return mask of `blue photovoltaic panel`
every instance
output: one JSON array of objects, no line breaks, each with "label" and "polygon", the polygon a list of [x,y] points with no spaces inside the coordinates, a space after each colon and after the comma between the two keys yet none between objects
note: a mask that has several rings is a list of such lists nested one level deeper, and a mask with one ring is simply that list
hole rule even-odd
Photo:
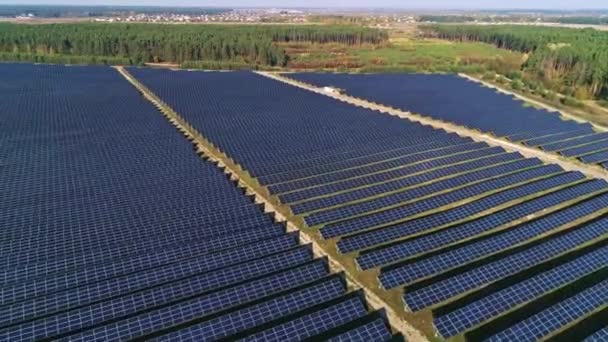
[{"label": "blue photovoltaic panel", "polygon": [[[87,293],[88,303],[83,300],[78,305],[87,304],[89,305],[68,311],[60,312],[44,318],[20,324],[4,330],[0,333],[0,337],[17,336],[24,331],[28,331],[33,339],[40,339],[86,328],[109,321],[135,314],[140,311],[147,310],[203,293],[209,292],[209,275],[201,275],[179,282],[175,282],[101,302],[92,302],[99,298],[93,298]],[[201,308],[199,314],[207,314],[247,302],[309,282],[319,279],[327,274],[326,266],[318,262],[286,271],[277,275],[234,285],[227,285],[211,293],[199,297],[198,302]],[[49,314],[52,308],[47,308],[44,313],[39,305],[32,308],[37,310],[36,315]],[[66,308],[53,302],[55,310]]]},{"label": "blue photovoltaic panel", "polygon": [[595,164],[596,164],[608,161],[608,151],[602,151],[604,152],[600,152],[587,155],[579,157],[580,160],[586,163]]},{"label": "blue photovoltaic panel", "polygon": [[367,310],[359,297],[353,297],[343,302],[331,306],[301,317],[284,324],[278,325],[266,330],[246,337],[242,341],[274,341],[278,342],[289,341],[299,341],[307,338],[311,338],[328,330],[367,315]]},{"label": "blue photovoltaic panel", "polygon": [[[296,246],[297,242],[294,237],[284,235],[273,239],[269,239],[251,244],[242,244],[238,249],[222,251],[208,256],[206,250],[200,250],[197,244],[180,246],[176,248],[147,254],[134,258],[124,258],[118,261],[96,264],[95,271],[85,269],[85,265],[77,268],[75,264],[68,270],[77,277],[81,274],[86,274],[91,278],[95,277],[99,279],[108,278],[112,276],[118,276],[154,267],[162,267],[169,264],[182,261],[186,262],[192,258],[206,255],[206,263],[211,267],[220,267],[224,264],[229,264],[254,257],[271,253]],[[7,283],[21,282],[42,275],[46,275],[48,279],[61,272],[66,271],[64,263],[57,265],[46,263],[44,268],[35,268],[31,267],[17,268],[2,273]],[[54,265],[59,269],[54,269]]]},{"label": "blue photovoltaic panel", "polygon": [[603,140],[605,141],[601,141],[573,148],[560,151],[560,155],[561,154],[565,156],[572,157],[580,156],[600,151],[604,151],[608,149],[608,140]]},{"label": "blue photovoltaic panel", "polygon": [[473,142],[469,139],[449,136],[438,138],[433,142],[412,146],[402,147],[397,149],[387,150],[384,146],[379,152],[369,155],[365,155],[365,151],[357,151],[356,156],[345,160],[331,160],[327,163],[319,165],[317,160],[308,161],[298,168],[292,168],[284,172],[258,177],[259,181],[263,184],[272,184],[289,181],[295,179],[307,177],[338,170],[361,166],[390,159],[427,151],[442,149],[455,145],[464,145]]},{"label": "blue photovoltaic panel", "polygon": [[458,207],[402,223],[393,225],[350,237],[344,238],[338,244],[340,251],[344,253],[369,247],[392,240],[397,238],[419,233],[429,229],[435,228],[449,223],[458,221],[496,207],[505,203],[559,186],[580,180],[585,177],[579,173],[569,173],[519,186],[509,190],[503,191]]},{"label": "blue photovoltaic panel", "polygon": [[532,300],[537,297],[574,281],[603,267],[608,261],[608,247],[604,247],[547,271],[525,280],[500,291],[489,295],[449,313],[435,318],[434,323],[441,335],[446,338],[459,334],[496,316],[518,305]]},{"label": "blue photovoltaic panel", "polygon": [[[279,199],[285,203],[290,203],[302,201],[321,196],[325,196],[358,188],[358,187],[367,186],[377,182],[388,181],[397,174],[406,175],[410,174],[416,170],[430,170],[431,165],[447,165],[448,160],[454,160],[454,157],[449,157],[407,166],[402,168],[389,170],[390,171],[379,173],[374,173],[353,179],[347,179],[340,181],[318,186],[289,193],[283,195],[279,195]],[[490,149],[478,150],[471,153],[465,153],[458,155],[456,161],[464,161],[473,158],[488,157],[505,151],[500,148],[492,148]]]},{"label": "blue photovoltaic panel", "polygon": [[[570,201],[578,197],[608,188],[608,184],[602,180],[595,180],[547,195],[509,208],[464,224],[433,234],[367,253],[363,253],[356,259],[361,268],[366,269],[386,264],[421,253],[430,251],[455,242],[472,237],[513,221],[521,219],[533,214],[541,212],[553,206]],[[523,234],[512,240],[505,239],[507,235],[516,232],[513,228],[505,234],[502,241],[494,243],[503,248],[527,238],[533,237],[538,233]],[[497,250],[489,249],[478,256]]]},{"label": "blue photovoltaic panel", "polygon": [[[188,337],[198,340],[216,340],[262,324],[338,297],[345,292],[344,285],[340,279],[334,278],[327,281],[296,291],[227,313],[218,317],[211,316],[208,320],[163,336],[161,340],[175,340]],[[144,335],[201,317],[200,312],[205,312],[205,303],[194,299],[171,307],[167,307],[146,313],[142,315],[111,324],[74,336],[73,341],[87,341],[100,332],[110,336],[115,336],[121,340],[136,338]]]},{"label": "blue photovoltaic panel", "polygon": [[[467,291],[477,288],[506,276],[526,269],[574,248],[581,244],[598,238],[606,233],[608,229],[608,219],[603,219],[593,223],[523,251],[463,273],[438,282],[418,290],[408,293],[404,297],[407,304],[412,310],[418,310],[442,302]],[[384,279],[387,284],[393,285],[390,279]]]},{"label": "blue photovoltaic panel", "polygon": [[342,334],[329,339],[328,342],[339,342],[362,341],[386,341],[391,338],[391,334],[385,322],[381,319],[376,319],[369,323],[360,326]]},{"label": "blue photovoltaic panel", "polygon": [[[320,230],[324,237],[328,237],[348,234],[381,224],[385,224],[405,219],[410,216],[441,207],[446,205],[473,197],[491,191],[495,191],[504,187],[513,186],[519,183],[525,182],[535,178],[547,176],[561,171],[561,168],[554,165],[550,165],[519,172],[502,177],[494,178],[459,189],[456,191],[444,193],[415,202],[395,207],[387,207],[387,209],[364,216],[328,225]],[[385,207],[384,205],[372,209],[381,209]]]},{"label": "blue photovoltaic panel", "polygon": [[[497,93],[492,89],[484,87],[479,84],[454,75],[396,74],[367,74],[363,75],[345,74],[297,73],[284,75],[286,76],[321,87],[330,85],[345,90],[346,94],[439,119],[493,133],[499,136],[514,136],[525,133],[531,138],[544,135],[548,132],[562,132],[585,129],[592,131],[590,125],[562,119],[558,113],[552,113],[545,110],[521,106],[521,102],[515,100],[509,95]],[[475,101],[467,101],[472,98],[478,99]]]},{"label": "blue photovoltaic panel", "polygon": [[[51,279],[45,282],[39,281],[20,284],[2,289],[3,305],[26,299],[49,294],[76,286],[82,286],[88,284],[101,287],[110,288],[114,291],[125,291],[147,287],[160,282],[171,281],[198,273],[213,270],[205,264],[204,257],[179,263],[167,265],[161,268],[151,269],[136,273],[124,275],[123,277],[104,279],[97,279],[93,282],[82,275],[78,277],[67,277]],[[300,263],[310,259],[310,251],[304,248],[299,248],[282,254],[276,255],[246,263],[242,263],[232,268],[225,268],[208,276],[208,282],[216,281],[217,287],[232,279],[245,279],[256,275],[266,269],[272,269],[280,266],[282,262],[291,263],[295,262]]]},{"label": "blue photovoltaic panel", "polygon": [[[504,153],[502,154],[494,155],[468,162],[445,166],[426,172],[422,171],[408,176],[403,176],[395,179],[369,184],[363,188],[350,190],[346,192],[292,205],[291,209],[294,213],[299,214],[330,207],[336,205],[342,204],[368,197],[372,194],[377,194],[392,191],[397,191],[409,186],[418,185],[438,179],[451,176],[460,173],[468,172],[480,168],[486,168],[496,164],[505,163],[523,159],[519,153]],[[530,163],[536,159],[529,159]]]},{"label": "blue photovoltaic panel", "polygon": [[587,128],[580,130],[575,130],[553,134],[536,138],[530,139],[523,142],[527,145],[534,146],[541,146],[558,142],[569,139],[581,137],[593,134],[594,133],[591,129]]},{"label": "blue photovoltaic panel", "polygon": [[562,129],[547,129],[549,130],[538,131],[534,131],[519,133],[517,133],[504,137],[510,140],[516,142],[523,142],[531,139],[543,137],[563,133]]},{"label": "blue photovoltaic panel", "polygon": [[550,144],[542,145],[542,149],[549,151],[560,151],[571,148],[586,144],[595,142],[596,141],[608,139],[608,131],[603,133],[598,133],[589,135],[582,137],[570,139]]},{"label": "blue photovoltaic panel", "polygon": [[607,280],[584,290],[569,298],[546,309],[535,315],[515,324],[507,329],[496,334],[487,339],[488,341],[523,340],[537,340],[570,323],[599,307],[608,303],[608,280]]},{"label": "blue photovoltaic panel", "polygon": [[[472,143],[470,144],[453,146],[443,149],[419,153],[374,163],[364,166],[343,170],[339,170],[329,173],[301,179],[275,185],[269,186],[269,190],[273,193],[281,194],[290,191],[301,189],[350,178],[364,176],[373,173],[390,170],[431,159],[434,159],[489,147],[484,143]],[[284,201],[284,196],[279,197]]]},{"label": "blue photovoltaic panel", "polygon": [[584,342],[603,342],[608,341],[608,326],[602,329],[601,329],[584,339]]},{"label": "blue photovoltaic panel", "polygon": [[[336,221],[345,221],[354,216],[363,216],[367,213],[381,209],[414,201],[415,199],[431,195],[432,194],[450,190],[459,191],[456,188],[474,184],[489,179],[528,168],[538,166],[540,162],[534,159],[526,159],[513,163],[505,164],[473,172],[425,185],[421,185],[410,189],[402,189],[402,191],[377,198],[372,197],[369,201],[359,201],[353,204],[313,214],[305,218],[306,222],[310,225],[313,225]],[[322,230],[324,237],[331,237],[330,233],[335,228],[328,228]],[[434,199],[435,204],[444,203],[438,199]],[[330,227],[339,226],[339,224],[335,224]],[[448,196],[443,196],[446,201]],[[416,185],[415,182],[410,185]]]},{"label": "blue photovoltaic panel", "polygon": [[484,240],[459,248],[452,249],[442,254],[431,257],[420,261],[383,272],[380,278],[383,284],[387,286],[393,286],[397,283],[406,284],[422,278],[436,274],[472,261],[508,248],[536,237],[558,227],[546,225],[544,229],[540,229],[538,224],[527,225],[520,228],[513,228],[499,236]]}]

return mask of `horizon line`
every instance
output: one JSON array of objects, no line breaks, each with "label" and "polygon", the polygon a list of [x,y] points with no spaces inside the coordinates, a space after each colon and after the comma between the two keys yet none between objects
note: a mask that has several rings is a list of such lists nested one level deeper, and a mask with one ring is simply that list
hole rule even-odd
[{"label": "horizon line", "polygon": [[524,11],[608,11],[608,7],[572,8],[541,8],[509,7],[463,7],[459,8],[441,7],[413,7],[389,5],[380,7],[356,5],[352,6],[314,6],[310,7],[304,6],[247,6],[217,5],[172,5],[174,6],[137,4],[132,5],[94,4],[87,4],[83,5],[77,4],[44,4],[36,3],[20,4],[0,3],[0,6],[17,6],[21,7],[32,6],[46,6],[51,7],[55,6],[78,7],[113,7],[117,8],[140,7],[169,8],[188,8],[211,9],[318,9],[365,9],[369,10],[388,9],[421,10],[472,11],[497,10]]}]

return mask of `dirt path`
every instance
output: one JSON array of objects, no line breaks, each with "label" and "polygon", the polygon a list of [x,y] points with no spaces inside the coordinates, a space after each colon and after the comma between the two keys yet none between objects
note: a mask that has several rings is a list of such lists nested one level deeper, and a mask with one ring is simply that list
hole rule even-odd
[{"label": "dirt path", "polygon": [[342,94],[327,92],[320,88],[284,77],[276,73],[264,72],[258,72],[258,74],[329,97],[351,104],[393,115],[412,121],[417,122],[450,132],[455,133],[461,136],[469,137],[476,141],[482,141],[494,146],[502,146],[506,151],[518,152],[527,157],[532,158],[536,157],[547,163],[557,164],[568,171],[580,171],[589,177],[603,179],[608,181],[608,172],[599,166],[585,164],[572,159],[563,157],[557,154],[545,152],[539,149],[511,142],[494,136],[453,124],[444,122],[408,112]]}]

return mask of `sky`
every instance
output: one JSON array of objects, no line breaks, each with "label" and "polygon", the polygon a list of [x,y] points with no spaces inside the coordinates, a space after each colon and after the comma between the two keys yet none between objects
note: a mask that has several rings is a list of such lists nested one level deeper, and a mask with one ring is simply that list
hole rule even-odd
[{"label": "sky", "polygon": [[329,1],[325,0],[93,0],[89,1],[75,0],[0,0],[0,4],[39,4],[50,5],[54,4],[75,5],[142,5],[165,6],[196,6],[203,7],[207,6],[224,7],[333,7],[345,7],[349,8],[356,7],[381,8],[385,7],[423,9],[462,9],[497,8],[514,8],[523,9],[527,8],[540,9],[608,9],[608,0],[481,0],[333,0]]}]

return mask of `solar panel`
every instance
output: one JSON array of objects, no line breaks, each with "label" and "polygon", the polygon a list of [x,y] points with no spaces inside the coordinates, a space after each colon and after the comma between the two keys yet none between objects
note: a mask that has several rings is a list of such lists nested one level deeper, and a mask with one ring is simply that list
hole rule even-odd
[{"label": "solar panel", "polygon": [[328,330],[367,315],[367,310],[359,297],[352,297],[342,302],[298,318],[283,324],[277,325],[271,328],[243,338],[244,341],[273,341],[302,340],[306,338],[311,338]]},{"label": "solar panel", "polygon": [[606,328],[601,329],[584,339],[584,342],[600,342],[608,340],[608,327],[604,327]]},{"label": "solar panel", "polygon": [[[304,178],[286,183],[269,186],[269,190],[273,193],[279,194],[323,184],[355,177],[367,175],[373,173],[393,170],[410,164],[460,153],[464,153],[469,151],[488,147],[485,143],[470,143],[472,144],[458,145],[449,147],[442,149],[405,156],[378,162],[363,166],[349,169],[333,171],[325,174]],[[284,200],[284,196],[279,197]]]},{"label": "solar panel", "polygon": [[579,157],[580,160],[586,163],[595,164],[601,163],[607,161],[608,161],[608,151],[602,151],[604,152],[599,152],[591,154],[586,155]]},{"label": "solar panel", "polygon": [[361,341],[386,341],[390,339],[391,335],[389,330],[385,322],[381,318],[377,318],[370,322],[362,325],[332,338],[328,339],[328,342],[338,342]]},{"label": "solar panel", "polygon": [[378,229],[365,233],[342,239],[338,244],[340,251],[344,253],[351,251],[370,247],[402,237],[423,232],[427,230],[447,224],[456,222],[491,209],[514,200],[548,190],[552,188],[580,180],[585,177],[578,173],[568,173],[566,174],[515,187],[511,189],[493,194],[481,199],[447,210],[405,222]]},{"label": "solar panel", "polygon": [[[332,185],[336,192],[319,197],[307,198],[290,206],[293,212],[298,214],[323,209],[367,197],[371,196],[372,194],[398,190],[408,186],[419,184],[440,178],[497,163],[521,159],[519,154],[508,154],[502,153],[501,149],[497,149],[476,151],[471,154],[457,155],[458,158],[450,157],[406,167],[395,171],[362,177],[355,180],[346,180]],[[324,186],[311,191],[324,190]]]},{"label": "solar panel", "polygon": [[505,151],[500,148],[492,148],[490,149],[478,150],[471,153],[465,153],[457,156],[457,159],[450,157],[419,164],[410,165],[380,173],[374,173],[353,179],[347,179],[296,191],[283,195],[279,195],[279,199],[283,202],[288,204],[313,199],[317,197],[330,195],[369,186],[371,184],[379,182],[385,182],[394,179],[395,174],[400,176],[410,175],[412,171],[419,170],[428,170],[433,165],[446,165],[449,159],[459,161],[464,161],[473,158],[488,157]]},{"label": "solar panel", "polygon": [[[307,161],[301,164],[290,164],[290,169],[280,173],[276,173],[265,176],[261,176],[257,179],[263,184],[273,184],[334,171],[354,167],[365,165],[372,163],[422,152],[441,149],[454,145],[468,144],[473,142],[469,139],[459,137],[439,135],[432,142],[423,144],[418,144],[414,146],[409,146],[386,150],[386,146],[378,146],[374,153],[369,155],[365,155],[365,150],[359,150],[349,154],[349,159],[336,161],[334,157],[326,163],[320,165],[318,160]],[[293,168],[297,165],[299,167]]]},{"label": "solar panel", "polygon": [[[400,259],[431,251],[461,240],[467,239],[486,232],[494,228],[529,216],[536,213],[540,213],[553,206],[573,200],[580,196],[607,189],[608,185],[605,181],[595,180],[552,193],[542,197],[516,205],[498,212],[439,232],[435,234],[425,236],[381,249],[363,253],[356,259],[361,268],[366,269],[390,263]],[[513,228],[504,234],[501,241],[496,240],[493,247],[483,253],[488,253],[509,246],[522,240],[536,236],[537,233],[519,235],[512,241],[508,240],[507,236],[515,233],[517,229]]]},{"label": "solar panel", "polygon": [[548,260],[557,255],[572,249],[583,243],[593,240],[605,234],[608,227],[608,220],[604,219],[570,232],[523,251],[457,275],[409,293],[404,297],[407,304],[415,311],[444,301],[450,298],[519,271],[523,271],[527,268]]},{"label": "solar panel", "polygon": [[531,139],[524,141],[523,143],[530,146],[542,146],[550,144],[559,142],[565,140],[575,138],[589,135],[593,133],[593,131],[588,129],[584,129],[580,130],[574,130],[550,135]]},{"label": "solar panel", "polygon": [[[340,207],[332,210],[327,210],[305,217],[306,222],[310,225],[324,224],[330,222],[337,222],[364,216],[372,212],[385,208],[404,205],[429,196],[435,193],[441,193],[447,191],[455,191],[464,186],[472,186],[485,180],[489,181],[494,178],[507,174],[534,167],[539,165],[538,161],[533,159],[528,159],[497,166],[461,175],[429,184],[425,184],[418,178],[421,182],[415,183],[413,178],[411,185],[419,185],[418,187],[408,188],[403,188],[399,190],[381,197],[375,193],[367,194],[370,199],[366,201],[358,201],[350,205]],[[331,237],[331,232],[333,228],[322,229],[323,237]],[[335,226],[331,224],[327,226]]]},{"label": "solar panel", "polygon": [[565,300],[535,315],[515,324],[508,328],[490,337],[488,341],[502,341],[512,339],[520,339],[521,337],[532,338],[540,338],[560,328],[593,310],[608,302],[608,280],[584,290]]},{"label": "solar panel", "polygon": [[142,311],[185,300],[193,296],[197,296],[200,307],[199,314],[206,314],[244,303],[309,282],[319,279],[327,274],[326,266],[320,262],[316,262],[295,268],[281,271],[277,274],[266,275],[243,282],[231,283],[214,291],[209,289],[209,283],[204,279],[210,276],[203,274],[180,281],[164,284],[141,291],[116,297],[117,293],[104,294],[107,300],[99,302],[104,297],[99,294],[95,298],[92,289],[85,296],[72,293],[65,302],[55,302],[48,299],[33,301],[28,313],[16,310],[25,308],[22,304],[18,306],[8,316],[14,318],[21,314],[21,320],[26,320],[37,316],[42,318],[23,323],[3,330],[4,336],[17,335],[21,332],[26,331],[35,339],[66,334],[83,329],[90,328],[108,321],[127,317]]},{"label": "solar panel", "polygon": [[[525,134],[532,138],[536,135],[542,136],[549,132],[571,131],[578,128],[591,130],[590,125],[561,120],[558,114],[539,109],[523,107],[520,102],[515,101],[508,95],[496,93],[491,89],[483,87],[477,83],[468,81],[455,75],[400,74],[386,75],[382,74],[360,75],[309,73],[285,74],[285,76],[320,86],[332,85],[345,90],[347,94],[421,114],[430,116],[436,119],[452,122],[486,132],[491,132],[499,136],[515,136]],[[476,102],[466,101],[470,98],[477,98]]]},{"label": "solar panel", "polygon": [[195,299],[172,307],[168,307],[145,313],[140,316],[114,323],[76,335],[70,340],[81,341],[86,341],[100,333],[109,336],[115,336],[121,340],[143,336],[169,328],[175,325],[198,319],[203,321],[164,335],[159,339],[172,340],[191,337],[200,340],[214,340],[235,334],[242,330],[257,326],[278,318],[339,297],[345,290],[344,285],[340,279],[333,278],[329,280],[314,284],[297,291],[290,292],[279,297],[270,298],[265,301],[257,302],[252,305],[239,308],[235,311],[227,311],[219,316],[201,317],[200,312],[205,312],[200,302]]},{"label": "solar panel", "polygon": [[557,142],[551,144],[547,144],[542,146],[543,149],[549,151],[560,151],[580,146],[586,144],[606,139],[608,139],[608,131],[603,133],[598,133],[585,136],[577,138],[569,139]]},{"label": "solar panel", "polygon": [[606,150],[608,149],[608,141],[600,141],[578,147],[573,148],[560,151],[560,154],[570,157],[575,157],[582,156],[588,154]]},{"label": "solar panel", "polygon": [[449,313],[435,318],[434,324],[443,337],[447,338],[458,334],[517,306],[574,281],[601,268],[608,260],[608,247],[604,247],[530,278],[468,304]]}]

